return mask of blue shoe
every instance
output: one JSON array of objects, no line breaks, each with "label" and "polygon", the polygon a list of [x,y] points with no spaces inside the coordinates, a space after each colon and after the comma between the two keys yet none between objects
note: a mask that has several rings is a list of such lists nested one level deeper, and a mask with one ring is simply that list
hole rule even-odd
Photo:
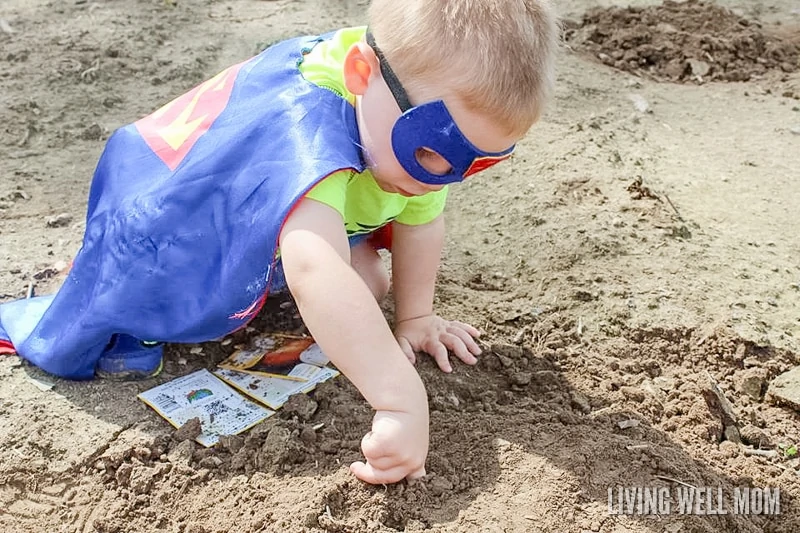
[{"label": "blue shoe", "polygon": [[129,335],[119,334],[113,336],[102,357],[98,360],[95,373],[98,378],[120,381],[126,381],[141,380],[157,376],[163,368],[163,343],[142,341]]}]

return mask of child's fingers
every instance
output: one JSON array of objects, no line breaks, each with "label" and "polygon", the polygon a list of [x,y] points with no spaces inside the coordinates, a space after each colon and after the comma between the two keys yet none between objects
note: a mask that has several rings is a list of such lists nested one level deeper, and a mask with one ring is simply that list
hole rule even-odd
[{"label": "child's fingers", "polygon": [[[366,463],[358,461],[351,464],[350,469],[355,476],[365,482],[372,484],[385,484],[398,482],[410,475],[407,467],[403,466],[399,466],[384,470],[376,468],[368,462]],[[419,478],[419,470],[412,473]],[[424,475],[424,467],[421,474]]]},{"label": "child's fingers", "polygon": [[384,445],[380,436],[371,430],[362,438],[361,445],[362,452],[368,461],[373,462],[379,461],[383,458],[391,458],[393,455],[387,446]]},{"label": "child's fingers", "polygon": [[442,336],[442,341],[445,345],[448,348],[453,352],[455,356],[465,363],[472,365],[478,362],[477,360],[470,352],[463,341],[457,335],[448,333]]},{"label": "child's fingers", "polygon": [[367,462],[377,468],[385,470],[395,466],[401,463],[401,461],[396,455],[389,453],[383,448],[371,450],[369,448],[365,449],[362,441],[362,452]]},{"label": "child's fingers", "polygon": [[429,346],[426,350],[435,360],[440,369],[445,372],[448,373],[452,372],[452,367],[449,360],[448,351],[447,347],[437,340],[434,346]]},{"label": "child's fingers", "polygon": [[369,457],[365,457],[365,462],[371,465],[374,469],[378,470],[382,470],[386,471],[401,465],[404,464],[398,457],[394,456],[385,456],[376,459]]},{"label": "child's fingers", "polygon": [[415,365],[416,356],[414,351],[409,341],[404,337],[398,337],[397,340],[399,345],[406,356],[411,363]]},{"label": "child's fingers", "polygon": [[361,445],[361,449],[367,464],[371,465],[373,469],[387,471],[397,466],[409,463],[412,459],[406,454],[407,450],[397,448],[397,443],[387,439],[379,430],[369,432],[362,438]]},{"label": "child's fingers", "polygon": [[426,471],[424,467],[422,467],[416,471],[411,473],[406,476],[406,479],[418,479],[423,477],[426,475]]},{"label": "child's fingers", "polygon": [[472,337],[476,337],[476,338],[481,336],[481,332],[476,328],[468,324],[462,322],[456,321],[450,321],[451,325],[455,326],[469,333]]},{"label": "child's fingers", "polygon": [[481,354],[482,351],[480,347],[475,341],[473,337],[468,332],[463,329],[456,327],[450,326],[447,331],[451,334],[457,336],[464,344],[471,354],[476,356]]}]

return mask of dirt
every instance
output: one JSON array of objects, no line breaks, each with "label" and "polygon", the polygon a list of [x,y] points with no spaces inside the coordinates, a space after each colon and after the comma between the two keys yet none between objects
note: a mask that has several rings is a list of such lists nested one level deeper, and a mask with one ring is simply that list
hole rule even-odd
[{"label": "dirt", "polygon": [[[571,30],[560,63],[556,101],[542,122],[520,145],[513,160],[453,189],[448,209],[448,239],[435,305],[440,314],[481,327],[485,352],[475,368],[457,364],[453,375],[442,374],[428,358],[417,364],[430,398],[432,429],[426,480],[370,488],[347,472],[371,417],[370,408],[343,376],[290,403],[279,415],[208,450],[191,441],[192,426],[177,432],[135,398],[139,391],[200,368],[210,368],[261,331],[304,329],[292,301],[276,296],[249,327],[220,342],[168,347],[163,375],[143,383],[71,382],[52,378],[12,356],[0,360],[0,531],[40,533],[412,531],[789,532],[800,526],[800,460],[782,452],[800,439],[800,419],[793,409],[770,402],[769,381],[798,364],[800,350],[800,190],[796,187],[800,153],[800,78],[790,48],[800,16],[796,0],[707,4],[614,6],[612,1],[571,0],[564,3]],[[0,214],[0,299],[24,297],[32,281],[40,295],[55,290],[80,242],[90,174],[109,133],[278,38],[363,22],[364,2],[223,0],[67,2],[6,0],[0,10]],[[780,487],[781,516],[609,515],[608,488],[632,486],[678,488],[680,483],[716,487]],[[654,57],[635,33],[662,44],[664,23],[675,27],[677,36]],[[709,392],[713,381],[731,405],[741,444],[727,428],[732,421]],[[689,60],[709,63],[702,85],[656,81],[699,81],[684,69]],[[609,67],[595,57],[626,49]],[[721,59],[735,40],[738,52],[723,66]],[[668,64],[683,64],[680,75],[668,74]],[[784,55],[755,52],[761,45]]]},{"label": "dirt", "polygon": [[597,8],[589,10],[582,18],[579,24],[568,25],[567,40],[576,47],[588,51],[604,63],[625,71],[648,75],[660,80],[677,81],[746,81],[759,77],[772,70],[790,73],[800,69],[800,27],[764,27],[758,22],[738,15],[725,7],[695,0],[676,2],[667,0],[662,5],[642,7]]}]

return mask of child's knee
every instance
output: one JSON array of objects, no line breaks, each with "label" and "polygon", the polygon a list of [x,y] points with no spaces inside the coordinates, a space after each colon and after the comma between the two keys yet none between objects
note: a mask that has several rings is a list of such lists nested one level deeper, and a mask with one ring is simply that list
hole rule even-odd
[{"label": "child's knee", "polygon": [[390,283],[389,275],[385,267],[379,254],[368,243],[364,242],[356,246],[351,251],[351,265],[362,278],[378,301],[382,301],[387,295],[389,291]]},{"label": "child's knee", "polygon": [[385,299],[389,292],[390,286],[390,280],[388,272],[379,259],[372,283],[370,287],[377,301],[380,302]]}]

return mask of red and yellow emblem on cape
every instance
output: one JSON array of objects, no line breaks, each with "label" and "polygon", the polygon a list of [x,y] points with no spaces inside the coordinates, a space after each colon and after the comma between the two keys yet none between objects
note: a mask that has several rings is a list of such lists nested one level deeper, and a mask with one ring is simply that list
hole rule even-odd
[{"label": "red and yellow emblem on cape", "polygon": [[511,157],[512,153],[510,152],[506,154],[498,156],[485,156],[476,158],[464,174],[463,177],[466,178],[472,175],[487,169],[492,166]]},{"label": "red and yellow emblem on cape", "polygon": [[167,104],[154,113],[136,122],[135,126],[147,144],[154,152],[171,170],[175,170],[200,137],[207,132],[213,123],[225,109],[229,101],[237,75],[244,62],[227,69]]}]

